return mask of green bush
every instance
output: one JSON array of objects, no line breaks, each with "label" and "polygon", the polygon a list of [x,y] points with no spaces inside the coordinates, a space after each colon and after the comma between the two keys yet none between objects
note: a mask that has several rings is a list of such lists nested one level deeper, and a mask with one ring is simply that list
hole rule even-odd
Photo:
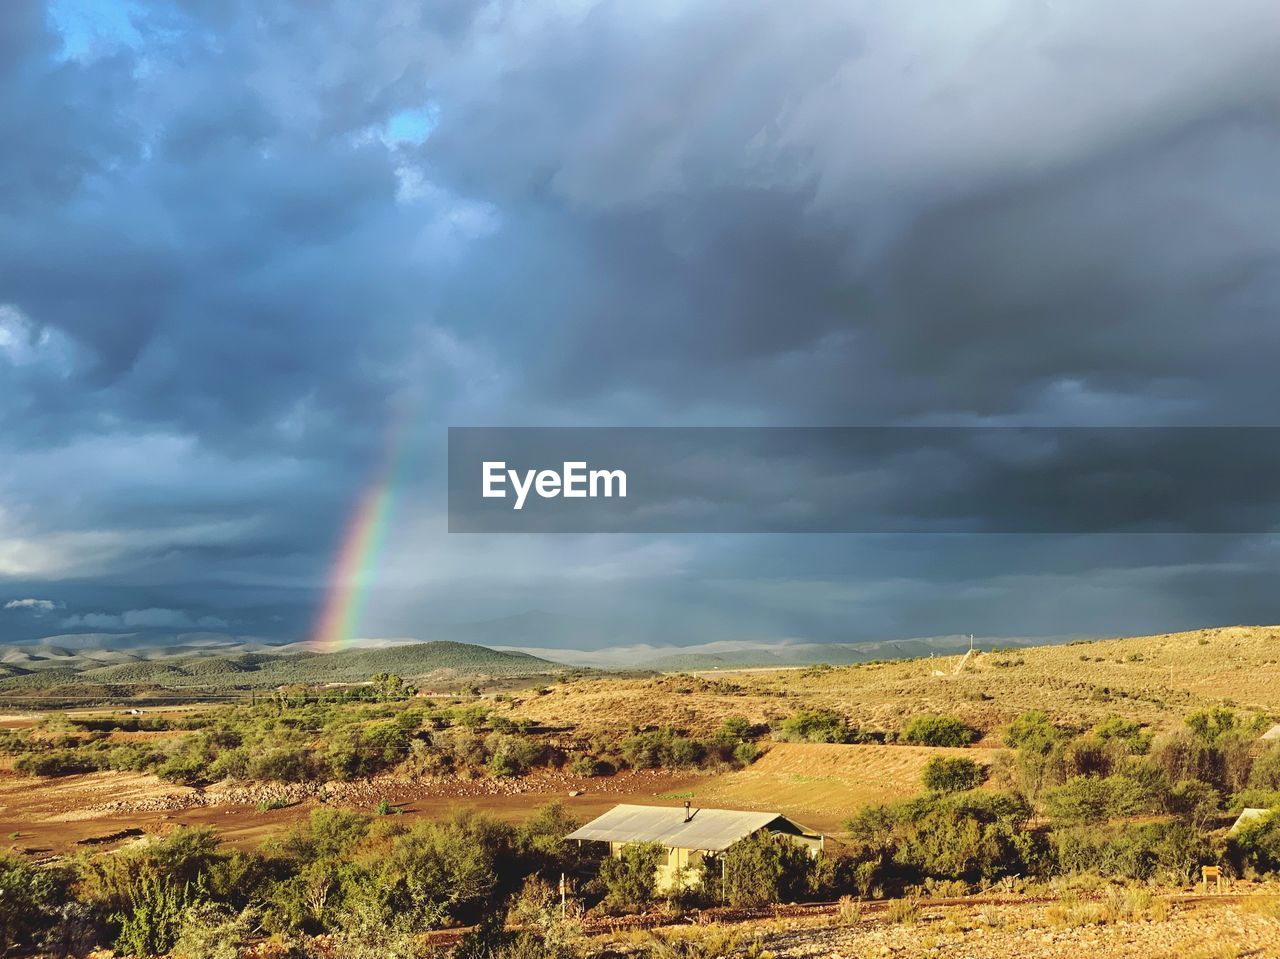
[{"label": "green bush", "polygon": [[600,760],[588,755],[582,754],[574,757],[569,766],[570,771],[574,776],[591,777],[604,775],[604,765]]},{"label": "green bush", "polygon": [[1122,745],[1127,752],[1136,755],[1143,755],[1149,751],[1153,735],[1137,722],[1119,717],[1111,717],[1096,724],[1091,731],[1092,737],[1102,742]]},{"label": "green bush", "polygon": [[304,782],[322,778],[324,768],[311,750],[300,747],[283,747],[268,750],[250,760],[249,777],[255,779],[285,782]]},{"label": "green bush", "polygon": [[1280,873],[1280,816],[1274,811],[1269,815],[1245,824],[1229,841],[1229,853],[1233,860],[1260,873]]},{"label": "green bush", "polygon": [[1042,753],[1047,753],[1055,746],[1068,738],[1068,734],[1054,723],[1044,711],[1034,710],[1020,715],[1004,730],[1002,738],[1006,744],[1012,748]]},{"label": "green bush", "polygon": [[33,865],[18,857],[0,853],[0,950],[6,954],[21,949],[31,949],[35,944],[39,934],[53,924],[66,894],[60,873]]},{"label": "green bush", "polygon": [[514,843],[526,871],[533,873],[555,874],[574,871],[582,860],[583,852],[578,845],[567,842],[564,837],[579,827],[580,823],[558,802],[553,802],[539,808],[532,816],[517,828]]},{"label": "green bush", "polygon": [[1089,873],[1107,877],[1146,881],[1154,879],[1177,884],[1192,881],[1201,864],[1217,861],[1216,854],[1206,838],[1181,821],[1137,824],[1077,826],[1053,829],[1050,838],[1056,870],[1062,874]]},{"label": "green bush", "polygon": [[706,747],[699,742],[669,729],[644,731],[625,738],[621,744],[622,754],[628,764],[635,768],[686,768],[700,764],[706,755]]},{"label": "green bush", "polygon": [[938,793],[948,793],[961,792],[975,788],[983,782],[986,774],[986,767],[970,759],[961,757],[935,757],[929,759],[923,771],[923,785],[928,791]]},{"label": "green bush", "polygon": [[1261,790],[1280,790],[1280,745],[1273,745],[1256,758],[1251,770],[1247,785],[1250,789]]},{"label": "green bush", "polygon": [[1075,776],[1059,787],[1049,790],[1044,797],[1044,807],[1049,816],[1056,821],[1064,823],[1096,823],[1119,817],[1131,816],[1151,810],[1152,798],[1147,795],[1139,782],[1129,776],[1118,775],[1109,777],[1087,776]]},{"label": "green bush", "polygon": [[857,858],[880,863],[875,872],[883,876],[894,875],[902,882],[919,881],[931,876],[937,879],[992,880],[1008,874],[1024,874],[1041,871],[1045,854],[1037,836],[1024,828],[1031,811],[1025,800],[1010,794],[975,792],[928,795],[899,804],[866,807],[846,824]]},{"label": "green bush", "polygon": [[180,885],[167,879],[155,876],[149,876],[141,879],[130,892],[127,910],[114,918],[121,926],[115,945],[116,951],[129,956],[150,957],[163,955],[173,950],[181,931],[184,917],[193,907],[194,901],[189,884]]},{"label": "green bush", "polygon": [[903,742],[919,745],[939,747],[955,747],[968,745],[976,739],[976,733],[963,722],[955,717],[938,715],[922,715],[913,718],[903,730],[902,736]]},{"label": "green bush", "polygon": [[407,932],[436,928],[445,922],[479,918],[502,882],[513,882],[515,867],[514,833],[510,827],[488,817],[467,813],[444,822],[421,823],[397,832],[367,850],[367,855],[358,860],[343,887],[345,910],[343,921],[349,931],[389,930]]},{"label": "green bush", "polygon": [[1252,808],[1271,809],[1280,808],[1280,790],[1249,789],[1232,795],[1229,807],[1231,811],[1237,814],[1247,807]]},{"label": "green bush", "polygon": [[202,781],[207,773],[206,764],[201,757],[189,754],[180,754],[170,758],[156,769],[156,774],[162,781],[183,785],[192,785]]},{"label": "green bush", "polygon": [[76,750],[57,750],[28,753],[20,756],[14,761],[14,768],[17,772],[29,775],[46,776],[55,776],[70,775],[95,771],[103,767],[96,758]]},{"label": "green bush", "polygon": [[728,905],[740,907],[751,907],[800,898],[806,890],[811,863],[806,849],[785,836],[762,830],[735,843],[725,851],[723,869],[723,896]]},{"label": "green bush", "polygon": [[641,909],[653,901],[656,895],[656,871],[667,855],[662,846],[656,843],[638,843],[624,845],[616,856],[610,856],[601,862],[598,879],[604,891],[603,904],[608,908],[616,911]]},{"label": "green bush", "polygon": [[237,913],[224,905],[208,902],[197,902],[188,909],[182,920],[179,933],[171,953],[177,959],[238,959],[242,948],[255,932],[257,916],[251,909]]},{"label": "green bush", "polygon": [[327,858],[332,859],[350,857],[355,847],[368,835],[370,823],[368,817],[346,810],[329,807],[322,807],[313,810],[307,820],[296,824],[282,837],[271,845],[287,856],[305,863]]},{"label": "green bush", "polygon": [[832,710],[820,709],[800,710],[783,721],[775,734],[776,739],[791,742],[844,743],[853,742],[858,736],[857,731],[850,726],[845,716]]}]

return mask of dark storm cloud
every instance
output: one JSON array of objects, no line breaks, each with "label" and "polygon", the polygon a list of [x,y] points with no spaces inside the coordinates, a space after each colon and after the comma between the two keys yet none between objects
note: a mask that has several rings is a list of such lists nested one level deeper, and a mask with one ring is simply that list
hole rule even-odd
[{"label": "dark storm cloud", "polygon": [[[460,545],[443,536],[442,428],[449,423],[1274,423],[1280,254],[1273,172],[1280,161],[1280,43],[1273,3],[1249,0],[1163,10],[1136,3],[925,5],[731,3],[203,2],[103,4],[14,0],[0,11],[0,127],[10,132],[0,162],[0,600],[49,596],[80,616],[172,609],[172,622],[226,621],[230,629],[296,637],[304,628],[356,493],[380,467],[394,423],[411,421],[400,509],[368,630],[410,636],[426,620],[581,601],[583,581],[609,580],[598,602],[617,610],[670,605],[670,617],[732,636],[742,608],[772,630],[833,637],[853,617],[869,632],[951,631],[947,617],[1004,616],[1017,632],[1091,630],[1133,597],[1131,625],[1264,615],[1258,585],[1277,564],[1265,536],[1183,541],[1171,563],[1150,542],[1124,549],[1110,538],[925,550],[880,541],[580,544]],[[910,469],[895,478],[903,501],[916,491]],[[1098,589],[1099,569],[1130,592]],[[1008,587],[1008,569],[1043,579]]]}]

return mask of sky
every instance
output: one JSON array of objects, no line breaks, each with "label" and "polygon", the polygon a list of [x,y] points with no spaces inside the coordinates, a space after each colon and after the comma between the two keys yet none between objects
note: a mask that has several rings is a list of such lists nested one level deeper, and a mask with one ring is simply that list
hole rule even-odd
[{"label": "sky", "polygon": [[1280,188],[1280,14],[1273,0],[1170,4],[1141,0],[553,2],[441,0],[6,0],[0,7],[0,617],[0,644],[70,633],[161,635],[206,631],[286,642],[312,637],[335,584],[344,534],[370,485],[389,476],[386,534],[357,573],[362,598],[352,637],[437,638],[458,624],[514,617],[509,644],[554,645],[555,636],[521,635],[520,616],[534,612],[597,624],[574,642],[852,641],[973,632],[990,635],[1122,634],[1279,619],[1280,538],[1273,533],[988,535],[449,535],[445,516],[444,455],[447,426],[1280,425]]}]

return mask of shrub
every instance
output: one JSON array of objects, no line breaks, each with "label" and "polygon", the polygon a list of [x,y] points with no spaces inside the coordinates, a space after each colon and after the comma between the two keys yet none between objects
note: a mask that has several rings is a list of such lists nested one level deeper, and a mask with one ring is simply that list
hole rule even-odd
[{"label": "shrub", "polygon": [[727,904],[738,907],[750,907],[799,898],[806,887],[811,863],[806,849],[786,836],[763,830],[738,841],[724,852],[723,894]]},{"label": "shrub", "polygon": [[676,933],[647,933],[642,959],[721,959],[728,956],[740,954],[742,934],[728,928],[707,925]]},{"label": "shrub", "polygon": [[642,908],[652,902],[656,894],[656,872],[660,863],[666,858],[666,853],[662,846],[656,843],[634,843],[622,846],[618,854],[605,859],[600,866],[599,879],[604,891],[603,903],[608,908],[616,910],[633,910]]},{"label": "shrub", "polygon": [[1203,830],[1213,816],[1217,813],[1220,803],[1220,796],[1211,786],[1198,780],[1185,780],[1176,784],[1169,790],[1165,803],[1166,809],[1199,831]]},{"label": "shrub", "polygon": [[1068,823],[1095,823],[1118,817],[1135,815],[1149,809],[1150,803],[1139,782],[1127,776],[1119,775],[1110,777],[1086,776],[1074,776],[1061,786],[1046,792],[1044,799],[1045,810],[1053,820]]},{"label": "shrub", "polygon": [[903,741],[911,744],[940,747],[952,747],[969,745],[976,737],[976,733],[964,723],[955,717],[936,715],[922,715],[913,718],[904,729],[902,735]]},{"label": "shrub", "polygon": [[581,852],[579,846],[566,842],[565,837],[581,824],[558,802],[552,802],[541,807],[527,820],[517,828],[514,841],[522,861],[529,871],[554,873],[571,871],[580,860]]},{"label": "shrub", "polygon": [[1207,745],[1214,746],[1223,736],[1237,729],[1237,717],[1233,711],[1220,705],[1192,712],[1185,717],[1185,724],[1195,737]]},{"label": "shrub", "polygon": [[886,910],[886,918],[891,923],[902,925],[913,925],[919,920],[919,900],[913,897],[906,897],[891,901]]},{"label": "shrub", "polygon": [[1229,852],[1233,860],[1242,866],[1248,866],[1260,873],[1271,873],[1280,872],[1280,815],[1274,813],[1246,824],[1229,840]]},{"label": "shrub", "polygon": [[52,924],[65,895],[60,874],[30,864],[20,858],[0,853],[0,946],[5,954],[23,947],[30,948],[34,943],[37,935]]},{"label": "shrub", "polygon": [[101,768],[100,763],[93,758],[74,750],[57,750],[47,752],[27,753],[16,759],[13,766],[16,771],[27,775],[50,776],[70,775],[95,771]]},{"label": "shrub", "polygon": [[704,745],[669,729],[642,732],[628,737],[621,742],[621,750],[628,764],[636,768],[683,768],[697,765],[705,758],[706,750]]},{"label": "shrub", "polygon": [[593,777],[604,774],[604,764],[595,758],[584,754],[574,757],[570,764],[570,771],[574,776]]},{"label": "shrub", "polygon": [[1091,737],[1104,743],[1116,743],[1122,745],[1129,753],[1137,755],[1145,754],[1150,748],[1152,737],[1150,732],[1146,730],[1137,722],[1119,717],[1111,717],[1096,724],[1091,731]]},{"label": "shrub", "polygon": [[206,772],[206,764],[201,757],[191,754],[180,754],[170,758],[156,769],[156,774],[162,781],[182,785],[192,785],[202,781]]},{"label": "shrub", "polygon": [[961,792],[975,788],[981,784],[986,774],[986,767],[972,760],[961,757],[935,757],[928,759],[923,772],[923,786],[931,792],[942,793]]},{"label": "shrub", "polygon": [[304,782],[322,777],[322,766],[310,749],[282,747],[269,750],[251,759],[249,770],[250,778],[286,782]]},{"label": "shrub", "polygon": [[1012,748],[1032,751],[1043,754],[1048,752],[1056,745],[1068,738],[1066,732],[1059,727],[1043,711],[1035,710],[1021,715],[1006,727],[1002,737],[1005,743]]},{"label": "shrub", "polygon": [[116,950],[126,955],[148,957],[164,955],[172,950],[178,940],[184,917],[194,905],[189,885],[179,885],[165,878],[150,876],[140,880],[130,893],[128,909],[115,917],[120,924],[120,930],[115,943]]},{"label": "shrub", "polygon": [[225,906],[208,902],[198,902],[191,906],[183,918],[172,952],[174,959],[237,959],[243,946],[255,931],[257,915],[248,909],[237,914]]},{"label": "shrub", "polygon": [[334,858],[350,855],[355,846],[365,837],[369,829],[369,818],[350,811],[327,807],[314,809],[306,821],[295,824],[275,845],[288,856],[307,863],[322,858]]},{"label": "shrub", "polygon": [[1230,810],[1238,814],[1246,807],[1268,809],[1280,807],[1280,790],[1267,790],[1249,789],[1235,794],[1231,797]]},{"label": "shrub", "polygon": [[466,813],[444,822],[422,823],[395,833],[359,859],[342,884],[345,903],[344,925],[352,932],[383,930],[405,932],[435,928],[447,920],[479,919],[481,907],[504,881],[510,882],[514,871],[513,829],[486,816]]},{"label": "shrub", "polygon": [[1168,882],[1185,883],[1194,877],[1200,864],[1215,861],[1216,857],[1208,841],[1182,822],[1163,822],[1138,825],[1128,824],[1101,828],[1097,826],[1060,828],[1054,829],[1050,837],[1057,868],[1062,873],[1091,873],[1103,876],[1138,880],[1161,879]]},{"label": "shrub", "polygon": [[1045,858],[1036,835],[1023,830],[1031,809],[1020,797],[997,793],[969,792],[950,795],[928,795],[899,804],[866,808],[846,824],[860,858],[894,866],[898,875],[905,880],[933,877],[938,879],[991,880],[1007,874],[1022,874],[1039,871]]},{"label": "shrub", "polygon": [[1258,757],[1254,763],[1247,784],[1250,789],[1261,790],[1280,790],[1280,745],[1274,745],[1269,748]]},{"label": "shrub", "polygon": [[857,732],[849,725],[845,716],[830,710],[816,709],[799,711],[783,721],[776,734],[776,738],[790,742],[849,743],[857,737]]}]

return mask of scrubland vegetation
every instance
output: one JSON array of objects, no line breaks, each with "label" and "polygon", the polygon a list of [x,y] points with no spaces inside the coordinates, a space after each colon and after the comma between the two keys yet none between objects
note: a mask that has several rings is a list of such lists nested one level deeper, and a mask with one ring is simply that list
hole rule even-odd
[{"label": "scrubland vegetation", "polygon": [[[541,767],[564,767],[582,776],[608,775],[620,769],[688,769],[749,764],[759,749],[752,740],[762,732],[741,719],[730,719],[708,736],[694,737],[669,728],[636,730],[620,739],[544,729],[511,713],[509,700],[434,701],[411,697],[409,688],[396,677],[383,674],[373,686],[326,692],[286,691],[257,704],[212,709],[180,719],[115,716],[81,719],[53,718],[30,730],[0,730],[0,753],[11,755],[16,771],[47,777],[102,770],[153,772],[166,782],[198,786],[224,780],[289,782],[347,780],[394,772],[407,777],[446,775],[516,777]],[[156,735],[141,739],[118,735],[140,732]]]},{"label": "scrubland vegetation", "polygon": [[[918,797],[850,811],[843,842],[814,860],[783,836],[759,833],[728,849],[723,863],[662,894],[654,885],[660,847],[631,845],[616,859],[562,841],[576,824],[557,806],[549,806],[518,827],[475,813],[440,821],[407,821],[388,807],[372,815],[326,807],[254,850],[224,849],[211,830],[188,829],[47,868],[11,856],[0,859],[0,931],[9,950],[72,949],[103,942],[134,955],[234,956],[237,942],[270,943],[275,955],[301,954],[322,940],[325,955],[427,954],[423,932],[460,924],[474,927],[453,949],[454,956],[574,956],[569,914],[624,913],[650,908],[747,907],[810,899],[896,899],[896,922],[912,921],[918,899],[1086,877],[1098,882],[1188,885],[1204,863],[1222,863],[1230,876],[1258,876],[1280,872],[1280,817],[1258,819],[1229,837],[1223,828],[1233,811],[1248,803],[1280,807],[1280,747],[1255,748],[1263,718],[1219,707],[1191,712],[1177,730],[1155,735],[1132,721],[1112,718],[1085,729],[1067,728],[1038,711],[1021,715],[1000,733],[1007,748],[991,770],[962,756],[940,755],[926,765]],[[174,776],[322,769],[322,775],[353,776],[438,755],[429,765],[462,763],[494,775],[546,759],[520,724],[473,704],[425,704],[410,701],[363,705],[301,702],[215,711],[180,723],[137,719],[75,721],[59,756],[114,756],[110,735],[124,729],[180,733],[156,770]],[[636,765],[728,763],[762,731],[744,722],[726,723],[719,735],[704,742],[667,730],[638,732],[592,762]],[[808,714],[779,725],[779,734],[825,736],[839,725]],[[570,882],[564,916],[553,890],[563,874]],[[916,729],[955,730],[946,717],[932,716]],[[1083,915],[1081,908],[1063,906],[1063,917]]]},{"label": "scrubland vegetation", "polygon": [[[93,945],[111,945],[124,954],[230,958],[247,942],[256,956],[396,956],[521,957],[749,955],[754,947],[727,934],[714,952],[692,952],[696,938],[641,934],[612,954],[586,935],[597,917],[658,911],[670,917],[710,907],[746,909],[804,900],[841,901],[837,914],[856,924],[865,908],[894,926],[922,922],[928,903],[978,892],[1051,896],[1043,921],[1068,929],[1167,913],[1160,890],[1188,888],[1209,863],[1235,878],[1280,877],[1280,816],[1263,815],[1227,833],[1241,808],[1280,809],[1280,746],[1259,739],[1275,718],[1268,707],[1200,703],[1149,722],[1129,708],[1131,697],[1095,702],[1073,721],[1062,710],[1034,708],[1003,714],[971,692],[987,679],[983,674],[909,715],[866,713],[759,691],[754,681],[681,677],[614,682],[662,689],[670,723],[617,727],[623,712],[603,723],[552,723],[543,707],[550,700],[594,696],[607,684],[595,679],[512,695],[423,697],[390,673],[345,689],[286,688],[253,703],[158,716],[115,714],[47,717],[29,728],[0,731],[0,748],[17,771],[53,777],[91,770],[151,771],[167,782],[203,786],[224,780],[511,779],[554,769],[580,777],[608,777],[622,770],[683,770],[714,781],[751,780],[761,751],[907,758],[915,794],[896,802],[848,803],[838,810],[843,826],[816,860],[784,838],[760,833],[731,847],[704,873],[688,874],[673,891],[655,885],[656,847],[628,846],[617,859],[562,841],[575,824],[566,810],[551,805],[519,825],[471,812],[435,821],[401,814],[388,802],[358,810],[322,806],[266,842],[232,848],[207,829],[178,829],[117,848],[38,865],[17,855],[0,856],[0,935],[9,951],[81,952]],[[794,673],[794,684],[865,673],[861,668]],[[427,932],[469,926],[462,940],[436,945]],[[822,769],[788,772],[804,788],[819,787]],[[1018,654],[1034,664],[1038,650]]]}]

